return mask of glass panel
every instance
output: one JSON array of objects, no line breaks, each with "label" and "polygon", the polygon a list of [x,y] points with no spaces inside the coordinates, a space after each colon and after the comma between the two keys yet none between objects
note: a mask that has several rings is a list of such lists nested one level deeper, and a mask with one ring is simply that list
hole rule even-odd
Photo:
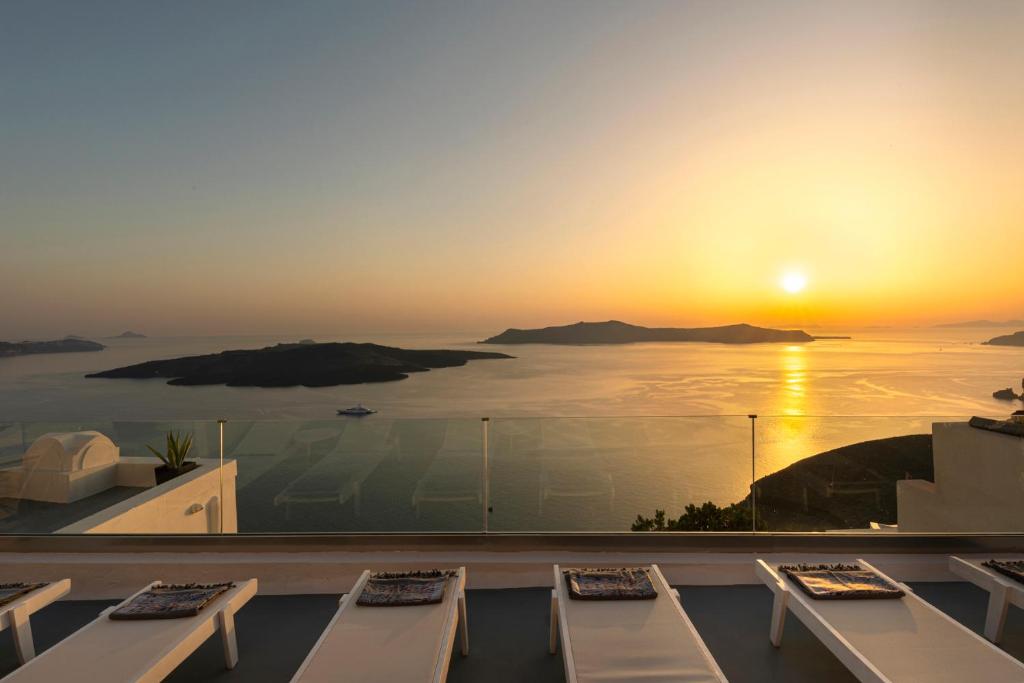
[{"label": "glass panel", "polygon": [[482,422],[478,419],[449,420],[385,419],[374,416],[323,421],[227,422],[225,434],[226,457],[236,460],[238,469],[237,488],[239,531],[257,533],[274,532],[348,532],[481,531],[483,527],[482,498]]},{"label": "glass panel", "polygon": [[[491,512],[489,520],[490,531],[629,531],[639,515],[653,520],[657,510],[664,510],[668,519],[678,519],[690,503],[698,507],[707,501],[724,508],[746,497],[750,483],[750,423],[742,417],[679,418],[622,418],[491,419],[489,437],[489,467]],[[691,514],[685,519],[696,522],[700,514]]]},{"label": "glass panel", "polygon": [[[314,421],[230,421],[224,425],[225,469],[219,471],[219,431],[215,421],[0,422],[0,533],[264,533],[621,531],[751,531],[752,464],[754,469],[757,530],[773,531],[1024,532],[1024,438],[970,425],[967,417],[846,417],[762,416],[753,421],[756,452],[752,460],[752,421],[743,416],[478,419],[387,419],[375,416]],[[197,473],[159,473],[159,462],[146,446],[164,450],[167,432],[193,435],[190,459],[199,464]],[[174,499],[169,507],[149,490],[158,485]],[[96,430],[102,438],[60,435]]]}]

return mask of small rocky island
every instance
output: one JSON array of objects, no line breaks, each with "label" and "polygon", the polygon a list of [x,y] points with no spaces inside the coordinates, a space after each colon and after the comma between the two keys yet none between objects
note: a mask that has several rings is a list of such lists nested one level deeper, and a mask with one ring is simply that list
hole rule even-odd
[{"label": "small rocky island", "polygon": [[1007,388],[995,391],[992,395],[997,400],[1013,401],[1018,400],[1024,401],[1024,380],[1023,378],[1021,384],[1022,388],[1022,392],[1019,396],[1012,388]]},{"label": "small rocky island", "polygon": [[511,329],[480,342],[487,344],[559,344],[574,345],[597,344],[622,344],[642,342],[704,342],[734,344],[767,343],[798,343],[814,341],[812,336],[800,330],[779,330],[743,324],[701,328],[649,328],[612,320],[605,322],[583,322],[562,326],[556,326],[539,329]]},{"label": "small rocky island", "polygon": [[120,334],[115,336],[109,337],[111,339],[137,339],[146,338],[146,335],[144,334],[132,331],[125,331]]},{"label": "small rocky island", "polygon": [[38,341],[0,342],[0,357],[9,357],[25,355],[77,352],[91,352],[100,351],[106,348],[103,344],[79,338],[70,337],[59,340]]},{"label": "small rocky island", "polygon": [[1024,347],[1024,331],[1019,331],[1012,334],[999,336],[982,343],[986,345],[1009,346],[1017,346]]},{"label": "small rocky island", "polygon": [[344,343],[284,344],[253,350],[230,350],[219,353],[147,362],[87,375],[91,378],[130,379],[164,378],[168,384],[181,386],[222,385],[237,387],[317,387],[403,380],[411,373],[427,371],[431,369],[461,366],[472,360],[513,358],[501,353],[447,350],[409,350],[366,343]]}]

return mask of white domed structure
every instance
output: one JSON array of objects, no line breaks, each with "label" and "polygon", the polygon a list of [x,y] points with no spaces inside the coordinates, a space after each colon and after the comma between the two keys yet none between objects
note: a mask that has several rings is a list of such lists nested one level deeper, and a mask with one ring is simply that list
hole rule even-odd
[{"label": "white domed structure", "polygon": [[84,431],[69,433],[49,433],[39,437],[23,455],[23,464],[26,469],[32,471],[50,471],[63,472],[80,471],[115,464],[119,458],[119,449],[107,436],[95,431]]},{"label": "white domed structure", "polygon": [[41,501],[65,503],[81,499],[115,485],[117,466],[120,459],[119,449],[107,436],[95,431],[84,431],[67,433],[49,433],[37,438],[23,456],[21,498]]}]

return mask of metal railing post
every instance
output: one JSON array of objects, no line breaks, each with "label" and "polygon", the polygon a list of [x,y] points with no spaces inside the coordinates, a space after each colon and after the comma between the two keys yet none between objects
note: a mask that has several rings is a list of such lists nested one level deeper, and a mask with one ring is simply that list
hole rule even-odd
[{"label": "metal railing post", "polygon": [[488,441],[489,431],[489,417],[481,417],[482,427],[483,461],[483,519],[484,533],[488,533],[489,529],[489,516],[490,512],[489,493],[489,445]]},{"label": "metal railing post", "polygon": [[223,534],[224,496],[223,468],[224,464],[224,425],[227,419],[218,419],[219,437],[219,488],[218,511],[219,522],[218,533]]},{"label": "metal railing post", "polygon": [[751,422],[751,501],[752,533],[756,533],[756,472],[755,468],[756,454],[756,424],[757,414],[749,414],[748,417]]}]

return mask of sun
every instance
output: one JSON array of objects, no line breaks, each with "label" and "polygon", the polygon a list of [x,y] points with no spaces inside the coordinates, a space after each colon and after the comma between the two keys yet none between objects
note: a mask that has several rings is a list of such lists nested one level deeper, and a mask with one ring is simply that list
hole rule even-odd
[{"label": "sun", "polygon": [[805,275],[799,272],[791,271],[784,274],[780,281],[782,288],[787,292],[793,294],[800,292],[807,286],[807,279]]}]

